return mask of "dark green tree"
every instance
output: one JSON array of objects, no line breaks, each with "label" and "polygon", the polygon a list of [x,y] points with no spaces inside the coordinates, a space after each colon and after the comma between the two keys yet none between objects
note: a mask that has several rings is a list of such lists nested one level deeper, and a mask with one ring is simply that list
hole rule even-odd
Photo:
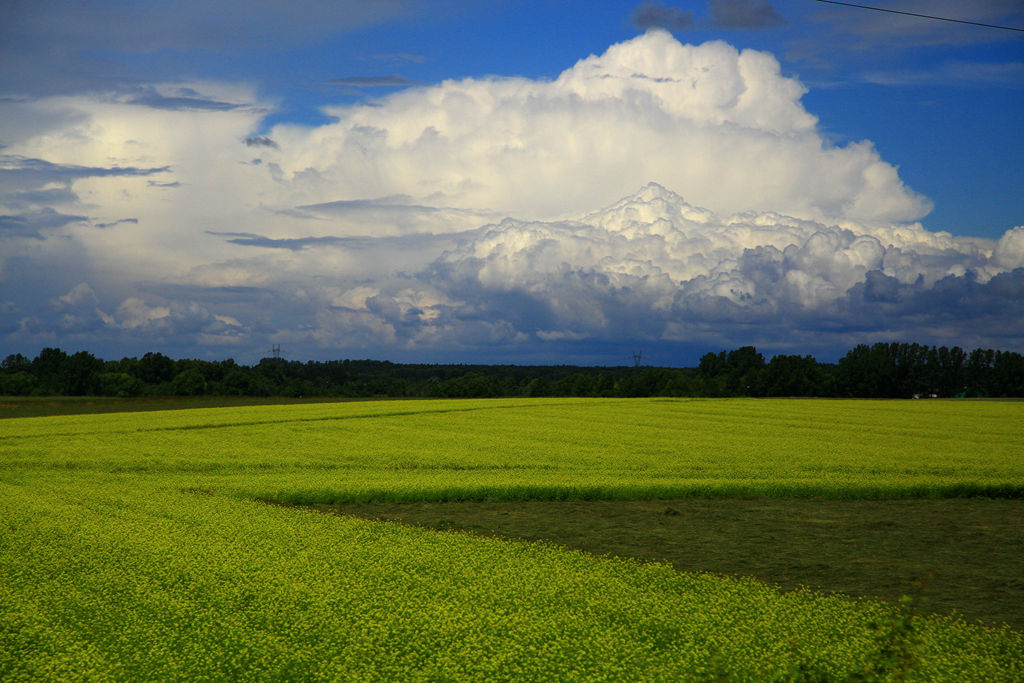
[{"label": "dark green tree", "polygon": [[64,376],[68,355],[59,348],[48,347],[41,350],[38,356],[32,361],[31,370],[37,381],[37,388],[40,393],[61,395],[66,393],[67,386]]},{"label": "dark green tree", "polygon": [[171,359],[159,352],[147,352],[138,362],[136,369],[139,379],[150,385],[155,386],[165,382],[170,382],[176,374],[175,362]]},{"label": "dark green tree", "polygon": [[79,351],[66,358],[63,369],[64,387],[63,394],[76,396],[95,395],[100,394],[100,376],[104,367],[103,361],[84,351]]},{"label": "dark green tree", "polygon": [[207,384],[206,379],[201,371],[197,368],[191,367],[177,374],[171,382],[171,387],[175,395],[186,396],[197,396],[207,393]]},{"label": "dark green tree", "polygon": [[822,396],[827,394],[826,375],[813,356],[783,355],[775,355],[760,374],[760,395],[775,397],[792,396]]}]

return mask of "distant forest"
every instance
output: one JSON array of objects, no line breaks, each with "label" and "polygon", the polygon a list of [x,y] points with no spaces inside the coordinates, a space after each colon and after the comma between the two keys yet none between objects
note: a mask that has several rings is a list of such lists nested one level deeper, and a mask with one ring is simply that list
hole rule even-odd
[{"label": "distant forest", "polygon": [[703,355],[696,368],[480,365],[400,364],[375,360],[295,361],[266,357],[253,366],[238,365],[234,361],[174,360],[158,352],[107,362],[85,351],[69,354],[57,348],[45,348],[32,360],[21,354],[8,355],[0,365],[0,395],[29,396],[67,396],[222,395],[363,398],[569,396],[616,397],[670,396],[717,397],[781,397],[788,396],[881,398],[942,397],[1024,397],[1024,356],[1014,352],[924,346],[912,343],[881,343],[856,346],[836,363],[818,363],[812,356],[776,355],[768,361],[752,346]]}]

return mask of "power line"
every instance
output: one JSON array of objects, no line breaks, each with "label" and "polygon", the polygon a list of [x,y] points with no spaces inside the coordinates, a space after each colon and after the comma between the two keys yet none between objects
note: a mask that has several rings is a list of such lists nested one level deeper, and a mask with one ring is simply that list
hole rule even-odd
[{"label": "power line", "polygon": [[890,9],[869,6],[833,0],[817,0],[815,1],[831,4],[864,9],[923,18],[971,25],[1020,32],[1024,32],[1024,28],[1020,28],[988,24],[944,17],[935,16]]}]

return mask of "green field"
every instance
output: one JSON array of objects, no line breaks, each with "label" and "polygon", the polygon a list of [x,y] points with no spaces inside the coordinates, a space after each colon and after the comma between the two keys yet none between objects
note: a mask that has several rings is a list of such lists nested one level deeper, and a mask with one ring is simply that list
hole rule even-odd
[{"label": "green field", "polygon": [[998,498],[999,516],[1021,516],[1024,482],[1024,402],[725,400],[512,399],[287,405],[21,418],[0,421],[0,680],[393,680],[397,679],[850,680],[906,674],[908,680],[1024,680],[1024,636],[1017,630],[938,614],[903,619],[895,602],[782,588],[745,577],[680,571],[668,564],[583,552],[563,545],[433,529],[317,512],[299,505],[481,503],[692,500],[747,504],[752,500],[803,501],[822,506],[818,518],[859,502]]}]

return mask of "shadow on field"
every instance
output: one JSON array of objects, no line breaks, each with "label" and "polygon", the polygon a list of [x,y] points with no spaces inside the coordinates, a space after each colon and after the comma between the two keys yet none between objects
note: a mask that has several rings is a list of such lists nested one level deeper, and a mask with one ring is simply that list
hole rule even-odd
[{"label": "shadow on field", "polygon": [[532,540],[546,540],[599,555],[604,554],[670,563],[679,570],[751,576],[789,590],[800,586],[895,601],[909,592],[919,595],[919,611],[961,615],[969,622],[980,620],[989,626],[1004,623],[1024,631],[1024,501],[980,498],[929,500],[709,499],[689,498],[673,500],[619,501],[544,501],[344,504],[312,506],[319,510],[375,520],[391,520],[435,529]]}]

